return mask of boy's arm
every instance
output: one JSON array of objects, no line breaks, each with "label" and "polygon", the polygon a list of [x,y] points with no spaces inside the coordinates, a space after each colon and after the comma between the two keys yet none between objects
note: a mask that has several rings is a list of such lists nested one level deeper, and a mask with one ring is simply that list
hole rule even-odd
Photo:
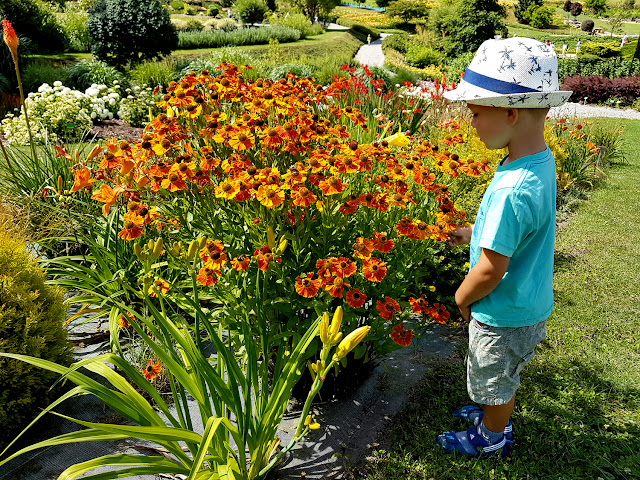
[{"label": "boy's arm", "polygon": [[455,297],[456,302],[465,321],[469,321],[470,313],[470,306],[475,302],[487,296],[498,284],[503,277],[507,269],[511,257],[505,256],[488,249],[483,248],[479,259],[475,266],[472,268],[456,292]]}]

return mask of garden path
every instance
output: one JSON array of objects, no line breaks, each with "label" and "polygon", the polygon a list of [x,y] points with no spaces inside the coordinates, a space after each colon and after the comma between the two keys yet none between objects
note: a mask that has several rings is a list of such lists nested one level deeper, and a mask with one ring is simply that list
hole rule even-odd
[{"label": "garden path", "polygon": [[363,65],[367,65],[369,67],[383,67],[384,65],[385,56],[382,49],[382,40],[387,36],[392,34],[386,33],[381,33],[379,39],[371,41],[370,45],[364,44],[358,51],[355,56],[355,59]]}]

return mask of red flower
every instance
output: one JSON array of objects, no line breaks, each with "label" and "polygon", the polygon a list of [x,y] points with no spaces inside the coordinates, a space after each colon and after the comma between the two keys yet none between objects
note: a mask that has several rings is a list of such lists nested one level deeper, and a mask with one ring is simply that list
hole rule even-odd
[{"label": "red flower", "polygon": [[306,298],[312,297],[316,295],[321,285],[321,279],[317,279],[313,280],[313,272],[309,272],[306,277],[297,276],[295,283],[295,289],[298,294]]},{"label": "red flower", "polygon": [[250,262],[250,258],[243,255],[239,255],[239,256],[235,258],[231,261],[231,265],[233,269],[238,271],[242,271],[247,269]]},{"label": "red flower", "polygon": [[146,367],[141,371],[147,380],[153,380],[160,374],[161,370],[161,364],[150,359]]},{"label": "red flower", "polygon": [[393,332],[389,335],[395,343],[401,346],[405,347],[411,344],[412,338],[412,329],[404,330],[404,324],[399,324],[392,328]]},{"label": "red flower", "polygon": [[445,306],[438,303],[434,303],[432,308],[428,308],[428,313],[435,322],[443,324],[450,318],[450,314],[447,310]]},{"label": "red flower", "polygon": [[354,289],[346,293],[346,301],[348,305],[355,309],[360,308],[363,306],[366,300],[367,296],[358,289],[354,287]]},{"label": "red flower", "polygon": [[212,285],[218,281],[217,275],[221,272],[208,266],[203,266],[200,270],[197,276],[197,282],[202,285]]},{"label": "red flower", "polygon": [[387,271],[386,263],[374,257],[363,260],[363,269],[362,269],[364,277],[367,279],[374,282],[381,282],[385,276]]},{"label": "red flower", "polygon": [[428,314],[428,303],[422,294],[419,298],[409,297],[409,301],[413,312],[419,314],[423,312]]},{"label": "red flower", "polygon": [[344,286],[349,286],[349,284],[345,283],[343,278],[339,277],[332,277],[330,276],[325,278],[324,282],[323,287],[331,296],[337,298],[341,298],[343,294],[343,290]]},{"label": "red flower", "polygon": [[392,250],[394,246],[394,241],[387,237],[386,233],[374,232],[372,236],[373,244],[373,248],[383,253],[386,253]]},{"label": "red flower", "polygon": [[386,296],[384,302],[378,300],[376,304],[376,308],[378,311],[380,316],[386,320],[391,320],[393,316],[396,311],[400,311],[400,306],[392,297]]},{"label": "red flower", "polygon": [[117,234],[120,238],[126,241],[136,239],[142,235],[143,229],[131,221],[128,220],[124,222],[123,229]]}]

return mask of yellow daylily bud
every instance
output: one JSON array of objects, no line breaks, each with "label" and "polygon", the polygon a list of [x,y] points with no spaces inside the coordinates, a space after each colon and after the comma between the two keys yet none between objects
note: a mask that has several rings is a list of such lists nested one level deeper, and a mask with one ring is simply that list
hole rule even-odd
[{"label": "yellow daylily bud", "polygon": [[191,260],[195,257],[199,247],[198,241],[194,240],[190,242],[189,247],[187,253],[187,257],[190,261]]},{"label": "yellow daylily bud", "polygon": [[406,147],[409,143],[409,139],[404,133],[400,132],[383,139],[386,140],[389,146]]},{"label": "yellow daylily bud", "polygon": [[141,256],[142,252],[142,248],[139,244],[135,244],[133,248],[134,248],[134,252],[137,258],[141,260],[142,260]]},{"label": "yellow daylily bud", "polygon": [[62,192],[63,188],[63,180],[62,176],[58,176],[57,182],[58,192]]},{"label": "yellow daylily bud", "polygon": [[182,242],[175,242],[172,246],[171,250],[171,254],[174,256],[179,256],[182,249]]},{"label": "yellow daylily bud", "polygon": [[175,113],[173,109],[169,106],[167,106],[167,110],[166,111],[167,117],[172,118],[175,116]]},{"label": "yellow daylily bud", "polygon": [[335,311],[333,317],[329,331],[329,335],[334,339],[340,331],[342,321],[343,317],[343,310],[341,306],[338,306]]},{"label": "yellow daylily bud", "polygon": [[371,327],[369,326],[364,326],[358,328],[345,337],[342,341],[338,346],[334,354],[333,359],[335,361],[339,361],[343,358],[354,348],[361,342],[368,333]]},{"label": "yellow daylily bud", "polygon": [[309,415],[306,416],[304,424],[305,426],[309,426],[310,425],[312,421],[312,417]]},{"label": "yellow daylily bud", "polygon": [[269,226],[267,229],[267,243],[269,247],[272,251],[275,249],[276,242],[275,238],[275,234],[273,228]]},{"label": "yellow daylily bud", "polygon": [[278,250],[281,254],[282,253],[286,250],[288,243],[287,239],[283,236],[283,238],[282,236],[279,243]]},{"label": "yellow daylily bud", "polygon": [[163,238],[158,238],[155,243],[153,250],[153,254],[155,258],[157,258],[161,255],[164,250]]},{"label": "yellow daylily bud", "polygon": [[198,241],[198,245],[200,249],[204,248],[206,245],[206,241],[207,241],[206,237],[202,236],[201,236],[196,240]]},{"label": "yellow daylily bud", "polygon": [[153,240],[149,240],[147,244],[147,250],[152,252],[155,246],[155,242]]},{"label": "yellow daylily bud", "polygon": [[321,340],[323,344],[330,344],[329,331],[329,314],[325,311],[319,325],[319,333]]},{"label": "yellow daylily bud", "polygon": [[87,157],[87,161],[91,160],[97,156],[103,149],[104,148],[100,145],[95,145],[88,155]]},{"label": "yellow daylily bud", "polygon": [[314,422],[308,425],[308,426],[310,430],[316,430],[320,428],[320,424],[316,422]]}]

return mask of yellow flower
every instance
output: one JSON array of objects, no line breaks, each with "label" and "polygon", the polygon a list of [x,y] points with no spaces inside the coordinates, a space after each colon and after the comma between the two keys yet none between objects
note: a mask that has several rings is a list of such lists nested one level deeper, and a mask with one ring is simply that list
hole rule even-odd
[{"label": "yellow flower", "polygon": [[340,331],[343,315],[343,310],[341,306],[338,306],[335,312],[331,324],[329,324],[329,314],[325,312],[319,326],[320,332],[320,337],[323,345],[331,346],[337,344],[342,338],[342,334]]},{"label": "yellow flower", "polygon": [[429,286],[429,290],[432,292],[435,292],[436,291],[436,287],[432,285],[433,286]]},{"label": "yellow flower", "polygon": [[371,327],[369,326],[363,326],[358,328],[345,337],[338,346],[334,355],[333,358],[334,361],[338,361],[345,357],[348,353],[360,343],[368,333]]}]

